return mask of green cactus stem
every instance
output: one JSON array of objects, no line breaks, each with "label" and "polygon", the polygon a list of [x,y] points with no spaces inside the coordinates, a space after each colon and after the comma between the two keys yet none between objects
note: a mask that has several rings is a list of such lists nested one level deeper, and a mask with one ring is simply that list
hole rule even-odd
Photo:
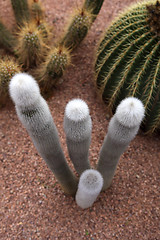
[{"label": "green cactus stem", "polygon": [[104,1],[105,0],[85,0],[84,3],[83,8],[89,10],[91,10],[93,15],[93,21],[95,20],[97,15],[98,15]]},{"label": "green cactus stem", "polygon": [[15,51],[13,50],[15,46],[16,42],[16,39],[15,38],[6,26],[0,21],[0,47],[4,47],[7,50],[11,52]]},{"label": "green cactus stem", "polygon": [[60,76],[61,78],[63,74],[66,69],[70,64],[71,62],[71,58],[70,51],[66,48],[64,46],[58,45],[60,46],[54,47],[52,48],[47,56],[45,60],[41,65],[40,67],[35,74],[36,74],[39,80],[37,81],[39,82],[42,93],[43,94],[47,97],[49,96],[51,91],[54,86],[60,83]]},{"label": "green cactus stem", "polygon": [[152,1],[154,0],[140,3],[134,5],[116,19],[106,31],[99,44],[95,65],[95,76],[96,86],[101,97],[107,104],[110,111],[114,113],[117,106],[123,98],[130,96],[138,97],[143,102],[146,111],[146,115],[141,127],[148,133],[152,133],[160,128],[160,80],[159,82],[160,69],[160,5],[159,1]]},{"label": "green cactus stem", "polygon": [[31,11],[31,17],[37,21],[43,20],[45,17],[44,10],[40,1],[38,0],[30,0],[29,3],[30,13]]},{"label": "green cactus stem", "polygon": [[19,61],[27,70],[30,66],[32,68],[38,65],[44,58],[46,54],[47,49],[48,49],[45,43],[41,32],[33,22],[26,24],[23,26],[18,34],[17,41],[18,39],[18,43],[16,48],[16,52],[18,56]]},{"label": "green cactus stem", "polygon": [[23,25],[26,21],[28,22],[30,18],[30,14],[29,10],[28,1],[26,0],[11,0],[12,7],[13,9],[17,24],[19,25]]},{"label": "green cactus stem", "polygon": [[57,129],[54,122],[47,103],[44,99],[40,94],[39,86],[35,80],[29,75],[25,73],[21,73],[15,75],[11,80],[9,88],[11,97],[15,105],[18,117],[28,132],[37,150],[48,166],[52,171],[59,182],[62,188],[66,194],[75,195],[77,188],[77,180],[71,169],[69,167],[65,158],[60,142]]},{"label": "green cactus stem", "polygon": [[9,83],[12,77],[17,73],[21,71],[21,70],[20,66],[16,62],[16,60],[10,57],[5,57],[5,59],[0,59],[0,108],[4,106],[5,106],[8,101],[9,97],[8,89]]},{"label": "green cactus stem", "polygon": [[88,31],[91,26],[92,22],[92,18],[93,16],[91,12],[92,11],[87,10],[82,8],[83,9],[77,10],[76,10],[74,14],[71,18],[67,26],[63,38],[62,36],[61,44],[62,44],[69,49],[73,49],[72,50],[77,47],[87,34]]}]

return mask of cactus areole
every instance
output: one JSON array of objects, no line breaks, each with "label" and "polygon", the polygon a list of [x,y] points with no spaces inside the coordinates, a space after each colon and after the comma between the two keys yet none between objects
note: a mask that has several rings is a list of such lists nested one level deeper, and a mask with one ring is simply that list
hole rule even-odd
[{"label": "cactus areole", "polygon": [[95,76],[96,86],[102,98],[108,104],[108,109],[114,113],[117,106],[123,98],[132,96],[140,99],[144,104],[146,115],[141,126],[148,134],[160,130],[160,1],[155,1],[147,1],[136,4],[131,7],[116,19],[105,33],[99,44],[95,65]]}]

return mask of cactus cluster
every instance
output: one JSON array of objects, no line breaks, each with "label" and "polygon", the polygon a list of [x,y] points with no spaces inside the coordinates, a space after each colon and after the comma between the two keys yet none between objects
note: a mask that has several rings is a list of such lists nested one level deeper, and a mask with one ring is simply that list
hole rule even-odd
[{"label": "cactus cluster", "polygon": [[140,124],[144,116],[144,108],[142,103],[139,99],[132,97],[126,98],[119,104],[115,114],[112,118],[109,124],[108,132],[105,138],[100,151],[97,169],[91,169],[89,158],[89,150],[91,139],[92,123],[87,104],[82,99],[72,99],[66,106],[64,116],[64,129],[66,136],[66,142],[70,159],[72,162],[79,178],[77,178],[67,163],[59,139],[58,132],[47,103],[41,95],[39,87],[33,77],[25,73],[20,73],[13,76],[9,85],[10,95],[15,105],[17,114],[21,122],[28,132],[38,152],[45,161],[56,177],[65,193],[75,196],[77,204],[83,209],[92,206],[102,189],[105,190],[110,187],[120,157],[131,141],[136,135],[139,129]]},{"label": "cactus cluster", "polygon": [[160,2],[153,0],[138,3],[132,6],[117,18],[106,31],[99,43],[95,64],[95,81],[99,94],[106,103],[110,112],[114,113],[116,108],[122,99],[129,96],[137,97],[142,101],[145,107],[146,113],[144,120],[141,126],[147,133],[152,133],[160,129],[160,60]]},{"label": "cactus cluster", "polygon": [[23,70],[31,73],[35,76],[40,86],[42,94],[47,98],[50,96],[53,88],[56,84],[62,82],[58,80],[64,73],[66,69],[71,63],[71,51],[80,44],[81,41],[83,40],[97,15],[104,0],[100,0],[100,6],[98,1],[92,2],[85,0],[81,9],[76,9],[71,17],[69,22],[60,37],[53,42],[53,35],[54,37],[53,27],[46,22],[45,15],[45,10],[40,0],[10,0],[17,25],[11,32],[1,20],[0,22],[0,47],[4,47],[8,51],[14,55],[21,66],[22,66]]}]

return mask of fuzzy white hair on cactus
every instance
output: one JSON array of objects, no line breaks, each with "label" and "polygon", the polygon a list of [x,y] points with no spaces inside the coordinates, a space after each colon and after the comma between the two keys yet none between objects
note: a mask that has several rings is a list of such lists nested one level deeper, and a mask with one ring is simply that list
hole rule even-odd
[{"label": "fuzzy white hair on cactus", "polygon": [[118,106],[115,115],[117,119],[123,126],[128,127],[134,127],[140,124],[142,120],[144,117],[144,112],[145,112],[143,104],[140,100],[134,97],[128,97],[121,101],[121,102]]},{"label": "fuzzy white hair on cactus", "polygon": [[97,170],[89,169],[90,170],[86,170],[81,174],[76,195],[76,199],[77,205],[83,209],[91,207],[96,200],[103,186],[103,180],[102,176]]},{"label": "fuzzy white hair on cactus", "polygon": [[12,78],[9,85],[9,89],[10,95],[12,99],[16,104],[17,105],[26,105],[28,106],[34,104],[40,96],[40,92],[39,87],[35,79],[30,75],[26,73],[16,73]]},{"label": "fuzzy white hair on cactus", "polygon": [[69,119],[76,122],[79,121],[83,121],[89,114],[89,109],[86,103],[81,99],[74,99],[70,101],[67,105],[65,111],[65,113],[68,119]]}]

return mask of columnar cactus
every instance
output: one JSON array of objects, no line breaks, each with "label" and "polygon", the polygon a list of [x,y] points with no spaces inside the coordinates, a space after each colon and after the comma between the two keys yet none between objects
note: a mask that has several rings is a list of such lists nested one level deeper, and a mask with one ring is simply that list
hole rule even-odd
[{"label": "columnar cactus", "polygon": [[114,113],[117,106],[123,98],[130,96],[139,98],[144,104],[146,112],[145,118],[142,125],[141,125],[146,132],[153,132],[157,129],[160,129],[160,83],[159,79],[160,71],[160,2],[158,1],[152,0],[138,3],[134,5],[116,19],[107,30],[100,42],[97,52],[95,67],[95,79],[97,88],[103,100],[108,104],[108,108]]},{"label": "columnar cactus", "polygon": [[88,9],[86,10],[91,10],[91,11],[93,15],[93,22],[96,18],[96,17],[98,14],[101,8],[104,1],[105,0],[85,0],[84,3],[83,8]]},{"label": "columnar cactus", "polygon": [[24,22],[29,21],[30,17],[29,7],[28,5],[28,1],[26,0],[11,0],[12,7],[13,9],[17,24],[20,25],[24,24]]},{"label": "columnar cactus", "polygon": [[6,26],[0,21],[0,47],[4,47],[6,49],[11,52],[15,51],[13,50],[16,43],[16,39]]},{"label": "columnar cactus", "polygon": [[102,188],[103,184],[103,179],[101,175],[97,170],[89,169],[90,170],[85,170],[80,177],[78,188],[76,195],[76,201],[77,205],[83,209],[85,209],[91,207],[96,200]]},{"label": "columnar cactus", "polygon": [[91,118],[89,114],[89,109],[87,105],[83,100],[79,99],[74,99],[70,101],[69,102],[66,106],[64,117],[64,128],[66,136],[66,140],[69,154],[71,160],[77,172],[80,174],[85,170],[90,168],[90,165],[88,157],[89,153],[89,148],[91,140],[92,123]]},{"label": "columnar cactus", "polygon": [[63,46],[59,45],[57,47],[53,47],[49,52],[45,60],[41,65],[39,69],[37,69],[37,72],[36,72],[39,83],[42,90],[42,91],[46,97],[49,95],[51,90],[52,90],[53,86],[59,83],[59,79],[63,74],[65,70],[69,65],[71,62],[71,55],[69,50]]},{"label": "columnar cactus", "polygon": [[15,49],[18,56],[19,62],[24,65],[24,66],[27,70],[30,66],[31,68],[38,65],[44,58],[47,48],[47,47],[43,39],[42,33],[41,32],[33,22],[29,23],[26,23],[21,29],[21,30],[18,35],[17,41],[17,45]]},{"label": "columnar cactus", "polygon": [[14,58],[8,57],[9,58],[1,59],[0,60],[0,108],[4,106],[5,106],[6,102],[8,102],[9,96],[8,89],[9,83],[12,77],[17,73],[21,71],[21,69],[20,67]]},{"label": "columnar cactus", "polygon": [[75,195],[77,188],[77,181],[75,176],[69,167],[67,163],[63,152],[60,143],[57,129],[52,118],[52,116],[48,107],[47,103],[40,94],[40,91],[38,85],[34,79],[29,75],[25,73],[21,73],[16,75],[11,79],[10,86],[10,95],[15,104],[17,114],[20,120],[24,126],[27,130],[35,146],[39,153],[46,162],[48,166],[53,172],[55,176],[58,180],[63,190],[68,194]]},{"label": "columnar cactus", "polygon": [[61,41],[61,45],[62,44],[69,49],[73,49],[79,45],[82,40],[83,40],[92,24],[92,19],[93,15],[92,15],[91,11],[87,10],[82,8],[83,9],[78,10],[74,13],[73,17],[71,17],[70,21],[67,26],[63,37]]},{"label": "columnar cactus", "polygon": [[131,141],[136,135],[139,129],[139,127],[144,116],[144,107],[141,101],[136,98],[132,97],[127,97],[129,98],[124,99],[118,106],[116,111],[114,115],[111,119],[109,123],[108,132],[104,140],[100,153],[97,169],[102,175],[104,180],[103,190],[105,190],[110,186],[116,170],[117,165],[121,155],[126,149]]}]

